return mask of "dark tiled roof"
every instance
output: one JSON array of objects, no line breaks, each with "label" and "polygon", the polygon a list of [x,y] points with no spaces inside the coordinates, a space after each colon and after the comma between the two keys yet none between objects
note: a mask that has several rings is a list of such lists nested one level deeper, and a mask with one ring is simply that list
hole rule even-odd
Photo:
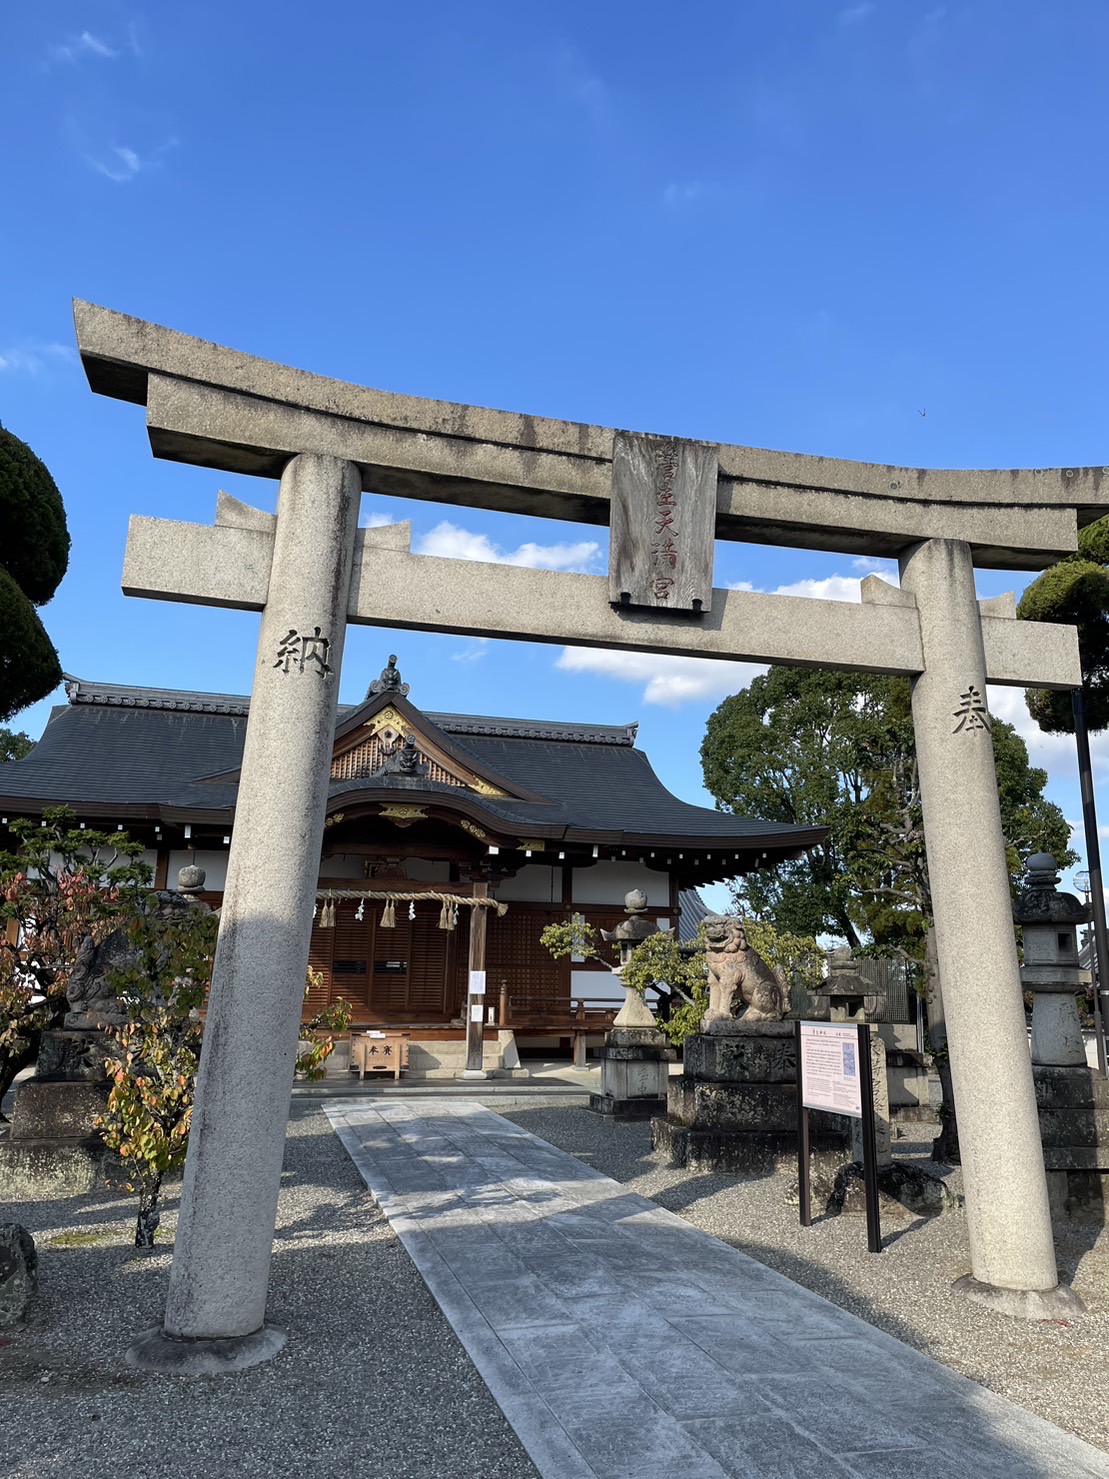
[{"label": "dark tiled roof", "polygon": [[[634,726],[601,726],[423,713],[421,723],[441,731],[455,753],[469,756],[479,773],[499,776],[526,794],[526,799],[480,796],[462,789],[394,776],[331,783],[334,801],[355,797],[445,801],[518,835],[622,845],[684,844],[694,849],[768,849],[777,857],[792,856],[821,839],[822,831],[736,817],[685,803],[665,789],[642,752],[634,748]],[[0,765],[0,804],[9,809],[67,804],[79,811],[114,812],[121,820],[138,815],[231,820],[246,728],[245,698],[97,684],[68,679],[69,704],[54,711],[38,744],[25,759]]]}]

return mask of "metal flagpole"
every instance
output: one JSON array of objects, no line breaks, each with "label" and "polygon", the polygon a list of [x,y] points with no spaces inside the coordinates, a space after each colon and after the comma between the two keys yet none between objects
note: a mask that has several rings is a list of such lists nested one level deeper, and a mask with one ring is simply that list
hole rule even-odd
[{"label": "metal flagpole", "polygon": [[1082,688],[1072,689],[1072,706],[1077,746],[1084,829],[1094,926],[1093,993],[1093,1015],[1099,1072],[1104,1076],[1108,1075],[1102,1004],[1109,963],[1109,934],[1107,930],[1091,760]]}]

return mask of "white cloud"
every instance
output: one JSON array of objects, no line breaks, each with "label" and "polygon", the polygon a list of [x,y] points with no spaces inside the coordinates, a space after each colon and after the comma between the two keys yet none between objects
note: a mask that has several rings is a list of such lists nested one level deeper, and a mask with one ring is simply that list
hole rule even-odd
[{"label": "white cloud", "polygon": [[852,559],[852,568],[864,575],[873,573],[880,575],[896,584],[899,582],[899,576],[897,562],[892,559],[862,555]]},{"label": "white cloud", "polygon": [[86,30],[76,36],[70,37],[65,42],[50,47],[50,55],[57,62],[75,62],[83,56],[91,55],[104,59],[116,59],[120,53],[99,37]]},{"label": "white cloud", "polygon": [[861,3],[852,4],[839,12],[837,18],[838,23],[842,26],[849,26],[857,24],[864,20],[876,10],[876,5],[869,0],[861,0]]},{"label": "white cloud", "polygon": [[594,565],[600,553],[600,545],[594,541],[583,541],[571,544],[540,545],[532,542],[523,543],[515,551],[508,551],[493,543],[486,535],[463,529],[444,520],[428,533],[418,537],[413,544],[414,553],[450,558],[522,566],[535,569],[558,570],[587,570]]},{"label": "white cloud", "polygon": [[[1027,710],[1023,688],[992,686],[988,690],[988,702],[991,715],[1012,724],[1027,745],[1031,762],[1049,771],[1053,780],[1065,780],[1076,784],[1078,780],[1076,746],[1074,734],[1064,733],[1049,734],[1042,731]],[[1095,773],[1109,771],[1109,730],[1090,736],[1091,757]]]},{"label": "white cloud", "polygon": [[360,527],[372,529],[387,526],[395,522],[393,516],[387,512],[371,513],[360,519]]},{"label": "white cloud", "polygon": [[[565,671],[600,673],[619,681],[645,684],[642,697],[644,703],[677,708],[684,703],[729,695],[746,687],[754,676],[766,671],[766,666],[732,661],[609,649],[567,647],[556,660],[556,667]],[[861,600],[859,579],[834,574],[822,579],[804,579],[776,588],[773,594],[857,602]],[[748,581],[729,583],[728,589],[750,591],[756,588]]]},{"label": "white cloud", "polygon": [[822,579],[804,579],[777,587],[773,594],[850,602],[861,602],[860,583],[857,578],[837,575],[833,575]]},{"label": "white cloud", "polygon": [[0,349],[0,372],[37,375],[53,363],[75,362],[77,357],[76,350],[71,346],[54,342],[36,344]]},{"label": "white cloud", "polygon": [[685,703],[706,698],[722,697],[740,690],[765,668],[754,664],[601,648],[566,647],[554,665],[562,671],[595,673],[623,682],[644,683],[643,699],[645,703],[675,708]]}]

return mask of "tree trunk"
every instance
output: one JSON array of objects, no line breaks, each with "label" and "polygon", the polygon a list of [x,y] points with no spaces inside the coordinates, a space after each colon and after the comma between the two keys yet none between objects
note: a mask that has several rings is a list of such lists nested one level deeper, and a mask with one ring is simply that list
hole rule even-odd
[{"label": "tree trunk", "polygon": [[940,1132],[933,1142],[931,1159],[950,1164],[960,1164],[960,1154],[954,1095],[951,1076],[941,986],[935,942],[934,928],[929,928],[927,934],[924,966],[926,1011],[930,1042],[941,1085]]},{"label": "tree trunk", "polygon": [[[27,1047],[19,1053],[0,1056],[0,1102],[2,1102],[19,1072],[37,1060],[39,1042],[41,1034],[37,1031],[30,1035]],[[5,1117],[0,1113],[0,1122],[5,1122]]]},{"label": "tree trunk", "polygon": [[155,1234],[160,1222],[160,1214],[157,1209],[162,1177],[159,1176],[153,1184],[149,1185],[144,1184],[140,1192],[140,1202],[136,1225],[135,1240],[134,1247],[142,1249],[153,1249],[155,1241]]}]

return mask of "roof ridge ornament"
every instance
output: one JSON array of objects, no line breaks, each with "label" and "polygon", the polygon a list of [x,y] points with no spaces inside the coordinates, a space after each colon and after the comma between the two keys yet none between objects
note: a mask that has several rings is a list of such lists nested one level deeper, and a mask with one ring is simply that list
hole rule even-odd
[{"label": "roof ridge ornament", "polygon": [[373,680],[369,685],[366,695],[367,700],[375,696],[386,693],[394,694],[400,697],[407,697],[411,686],[402,682],[400,673],[396,666],[397,658],[392,653],[388,658],[388,663],[377,679]]}]

